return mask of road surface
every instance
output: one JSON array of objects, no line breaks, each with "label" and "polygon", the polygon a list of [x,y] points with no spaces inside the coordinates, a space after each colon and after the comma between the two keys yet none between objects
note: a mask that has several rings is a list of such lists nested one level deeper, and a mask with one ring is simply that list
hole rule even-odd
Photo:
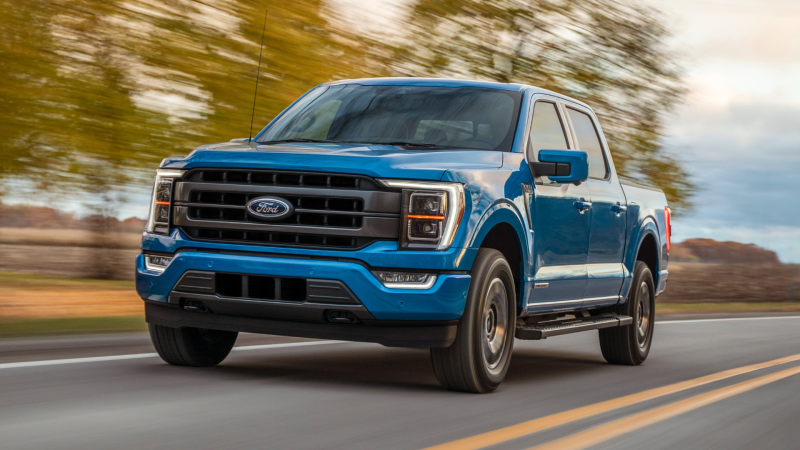
[{"label": "road surface", "polygon": [[219,367],[200,369],[168,366],[155,356],[146,335],[140,334],[0,341],[0,449],[108,449],[112,448],[225,449],[391,449],[454,448],[528,449],[532,448],[653,449],[698,448],[800,448],[800,316],[657,321],[653,348],[645,365],[638,367],[610,366],[603,361],[595,331],[535,341],[516,341],[511,368],[505,383],[494,394],[480,395],[449,392],[438,388],[426,350],[384,348],[378,345],[242,335],[235,351]]}]

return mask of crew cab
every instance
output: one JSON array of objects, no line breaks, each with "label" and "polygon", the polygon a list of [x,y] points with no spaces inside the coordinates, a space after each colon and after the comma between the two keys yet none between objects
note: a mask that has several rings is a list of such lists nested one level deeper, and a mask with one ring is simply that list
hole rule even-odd
[{"label": "crew cab", "polygon": [[620,180],[598,120],[589,105],[559,94],[527,85],[439,79],[387,78],[339,81],[316,86],[284,110],[254,137],[201,146],[187,156],[164,159],[157,171],[150,214],[137,260],[136,289],[144,303],[153,344],[164,361],[174,365],[207,366],[219,364],[229,353],[239,332],[380,343],[386,346],[430,348],[435,376],[446,389],[487,393],[499,387],[508,369],[515,339],[537,339],[597,329],[603,355],[610,364],[639,365],[647,358],[652,341],[655,297],[665,289],[670,241],[670,211],[662,191]]}]

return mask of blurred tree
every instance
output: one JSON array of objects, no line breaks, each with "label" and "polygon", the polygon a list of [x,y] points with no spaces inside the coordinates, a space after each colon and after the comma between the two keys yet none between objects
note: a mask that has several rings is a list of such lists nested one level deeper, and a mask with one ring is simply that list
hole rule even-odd
[{"label": "blurred tree", "polygon": [[8,190],[10,179],[33,181],[41,187],[58,186],[58,191],[91,193],[91,201],[101,213],[128,189],[148,186],[155,165],[165,156],[189,152],[199,144],[248,135],[265,6],[269,11],[255,124],[256,131],[303,92],[317,84],[351,74],[353,63],[346,43],[327,24],[322,0],[275,1],[219,0],[0,0],[4,13],[0,18],[0,67],[5,75],[0,81],[0,132],[0,176],[7,181],[1,185]]},{"label": "blurred tree", "polygon": [[[156,164],[165,156],[187,153],[200,144],[248,135],[265,7],[269,9],[255,127],[256,131],[303,92],[320,83],[348,75],[353,61],[343,57],[348,44],[328,28],[322,0],[297,0],[290,2],[265,0],[0,0],[4,12],[0,17],[0,105],[0,194],[26,181],[41,193],[65,195],[77,194],[95,220],[98,243],[110,237],[108,216],[115,216],[128,191],[149,189]],[[101,249],[92,258],[98,278],[106,276],[105,254]]]},{"label": "blurred tree", "polygon": [[389,73],[401,75],[473,78],[504,82],[529,84],[577,98],[589,104],[598,114],[619,172],[641,182],[662,188],[677,211],[688,209],[694,185],[677,159],[665,151],[663,144],[665,119],[684,97],[682,70],[667,45],[670,34],[659,11],[636,3],[611,0],[415,0],[401,27],[407,31],[406,38],[397,45],[384,46],[377,57]]},{"label": "blurred tree", "polygon": [[620,172],[664,189],[674,206],[686,206],[693,186],[681,165],[662,148],[664,117],[683,98],[680,70],[665,44],[668,34],[655,11],[610,0],[416,0],[401,27],[408,35],[397,45],[379,45],[349,34],[341,22],[333,25],[323,0],[49,0],[0,0],[4,13],[0,17],[0,105],[0,194],[16,184],[8,180],[26,180],[49,192],[86,194],[91,211],[98,214],[112,215],[127,190],[148,190],[154,165],[165,156],[186,153],[200,144],[247,136],[265,5],[269,13],[255,125],[256,130],[303,92],[321,82],[355,76],[390,74],[466,77],[528,83],[586,100],[600,115]]},{"label": "blurred tree", "polygon": [[[0,178],[23,174],[46,184],[48,172],[57,172],[65,167],[67,155],[60,146],[50,146],[55,140],[49,135],[58,119],[44,113],[49,107],[58,103],[57,95],[53,92],[58,76],[58,56],[53,52],[48,25],[52,18],[52,11],[21,0],[0,0],[3,13],[0,17],[0,72],[4,73],[0,80]],[[9,187],[0,185],[0,194]]]}]

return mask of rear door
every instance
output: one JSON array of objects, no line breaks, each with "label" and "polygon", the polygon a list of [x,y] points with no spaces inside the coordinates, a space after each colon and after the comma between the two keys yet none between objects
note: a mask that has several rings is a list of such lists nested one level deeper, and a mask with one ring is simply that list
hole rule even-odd
[{"label": "rear door", "polygon": [[[534,184],[529,202],[534,246],[535,264],[534,289],[529,297],[527,310],[559,307],[572,308],[580,306],[587,283],[586,263],[588,255],[591,211],[578,210],[576,203],[580,201],[591,201],[588,187],[584,183],[578,186],[553,182],[546,177],[534,175]],[[526,152],[528,161],[537,161],[539,149],[573,149],[568,136],[567,125],[557,101],[548,97],[539,97],[534,104]]]},{"label": "rear door", "polygon": [[587,265],[588,282],[584,296],[585,301],[583,306],[598,306],[616,303],[624,277],[623,258],[626,235],[626,200],[620,184],[613,169],[612,161],[595,116],[589,109],[568,102],[564,106],[574,141],[578,149],[587,152],[589,164],[589,178],[586,183],[591,195],[592,208]]}]

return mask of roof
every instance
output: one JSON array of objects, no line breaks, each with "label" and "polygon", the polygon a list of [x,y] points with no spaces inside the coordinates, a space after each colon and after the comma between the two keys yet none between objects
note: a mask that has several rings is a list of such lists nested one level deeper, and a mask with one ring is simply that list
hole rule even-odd
[{"label": "roof", "polygon": [[528,90],[534,94],[538,93],[551,95],[589,107],[585,103],[555,92],[529,85],[513,83],[503,83],[487,81],[464,80],[458,79],[403,77],[387,77],[385,78],[369,78],[342,80],[331,82],[326,84],[331,85],[356,84],[370,86],[414,86],[437,87],[450,87],[454,88],[463,87],[470,87],[503,90],[517,92],[524,90]]}]

